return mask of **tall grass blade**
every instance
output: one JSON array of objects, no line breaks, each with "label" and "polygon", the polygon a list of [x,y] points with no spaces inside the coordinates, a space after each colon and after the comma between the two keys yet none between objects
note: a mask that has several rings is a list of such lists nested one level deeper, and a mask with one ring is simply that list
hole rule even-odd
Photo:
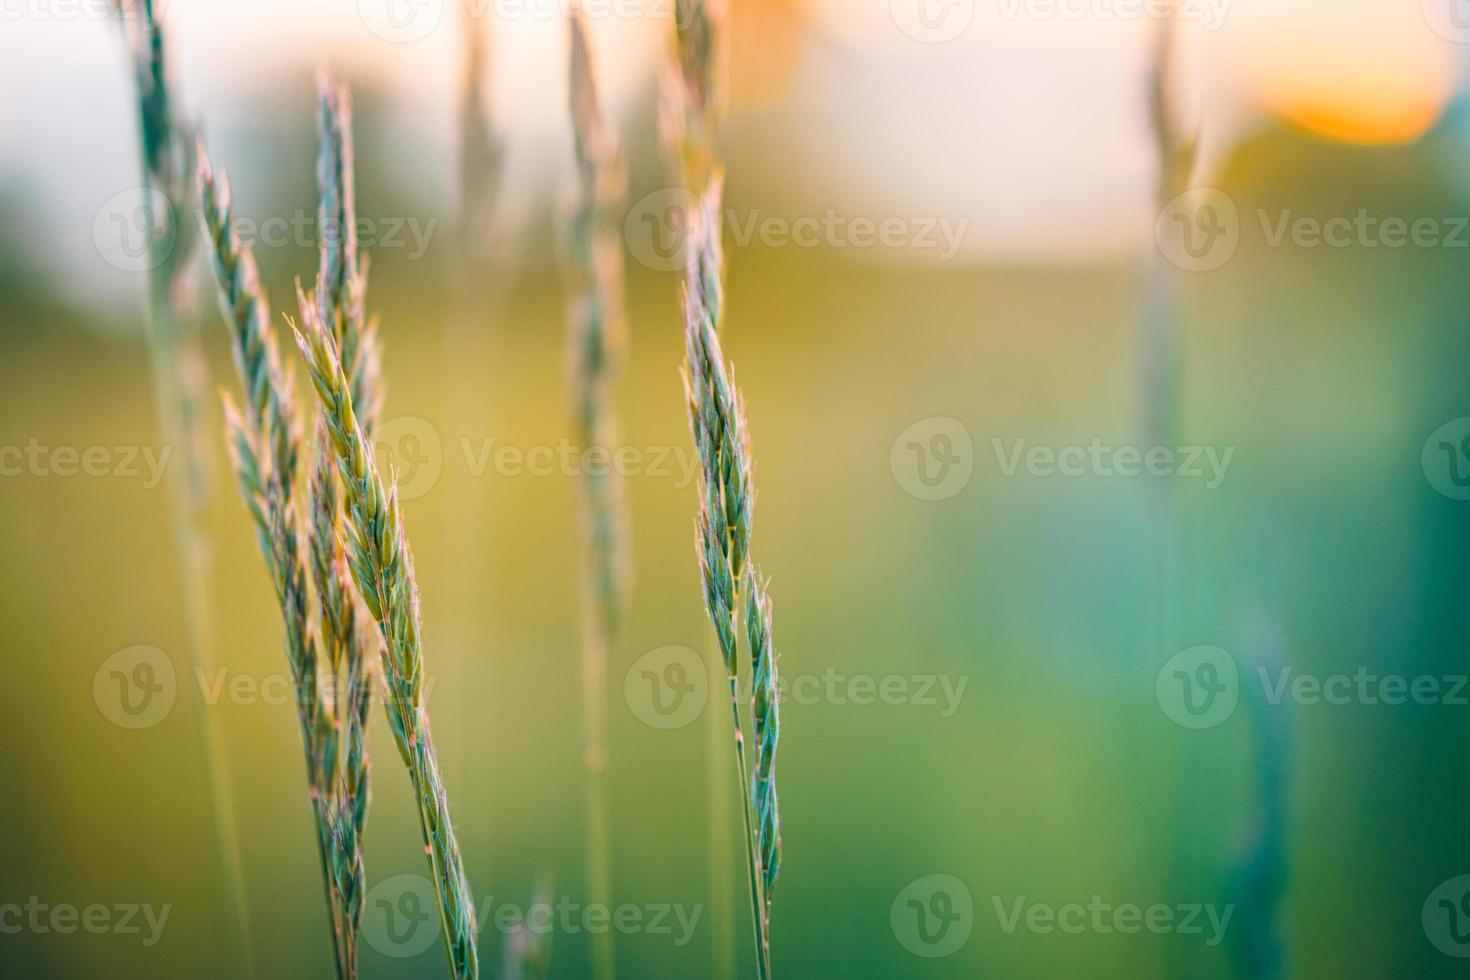
[{"label": "tall grass blade", "polygon": [[[660,71],[659,126],[669,179],[695,196],[704,192],[718,163],[717,139],[728,99],[728,0],[676,0],[668,45],[669,53]],[[706,711],[703,716],[706,740],[705,790],[707,814],[709,899],[711,936],[710,980],[728,980],[735,975],[735,884],[730,864],[733,829],[730,814],[734,804],[730,783],[727,742],[729,735],[719,711]],[[683,228],[691,227],[693,216],[683,215]]]},{"label": "tall grass blade", "polygon": [[[774,655],[769,642],[769,604],[748,562],[753,522],[752,464],[743,402],[721,350],[717,329],[723,313],[722,256],[719,241],[723,179],[717,171],[693,218],[682,300],[687,351],[683,377],[690,423],[700,467],[696,546],[706,609],[712,624],[729,687],[758,977],[770,978],[769,900],[779,869],[779,820],[773,783],[777,731]],[[740,716],[738,630],[742,589],[748,594],[747,629],[761,690],[753,692],[752,719],[759,740],[751,769],[747,770],[745,729]]]},{"label": "tall grass blade", "polygon": [[479,976],[474,904],[449,810],[449,804],[423,698],[425,674],[418,589],[395,484],[385,484],[353,404],[352,384],[340,358],[334,337],[310,297],[301,296],[297,343],[305,359],[337,459],[348,520],[347,562],[365,605],[380,629],[389,724],[413,785],[427,856],[435,889],[449,967],[456,980]]},{"label": "tall grass blade", "polygon": [[[205,369],[198,336],[180,310],[188,287],[193,226],[190,220],[193,140],[190,128],[177,115],[168,83],[164,32],[151,0],[144,0],[133,9],[117,6],[131,53],[138,110],[142,172],[149,208],[165,202],[169,215],[152,215],[148,244],[147,322],[154,404],[159,433],[181,462],[168,473],[173,529],[182,584],[187,652],[193,670],[203,675],[214,672],[210,590],[212,579],[209,546],[201,525],[206,492],[200,420]],[[195,736],[199,745],[216,852],[224,885],[232,964],[242,977],[255,976],[249,908],[229,766],[218,722],[199,685],[193,683]],[[167,222],[161,231],[157,226],[160,218]]]},{"label": "tall grass blade", "polygon": [[[575,443],[585,454],[599,449],[609,460],[620,442],[611,395],[625,347],[621,218],[625,208],[626,180],[619,140],[602,115],[585,24],[579,8],[574,8],[569,22],[570,112],[574,136],[576,179],[565,234],[569,350]],[[590,900],[603,908],[611,908],[612,877],[607,769],[607,661],[629,591],[631,575],[626,543],[627,515],[619,478],[610,466],[599,471],[584,466],[578,489],[582,544],[581,577],[584,744],[583,761],[589,788],[585,852]],[[609,930],[593,936],[593,976],[606,980],[616,975],[613,933]]]}]

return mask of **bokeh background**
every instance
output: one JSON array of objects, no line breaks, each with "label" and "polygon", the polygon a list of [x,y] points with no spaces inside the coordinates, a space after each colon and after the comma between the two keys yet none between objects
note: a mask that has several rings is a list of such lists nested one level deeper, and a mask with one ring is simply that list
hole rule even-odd
[{"label": "bokeh background", "polygon": [[[1470,564],[1470,505],[1455,478],[1466,468],[1470,125],[1461,97],[1469,33],[1454,6],[1369,0],[1227,0],[1180,9],[1173,123],[1199,140],[1190,186],[1215,188],[1234,209],[1233,232],[1199,262],[1171,236],[1179,206],[1161,213],[1148,81],[1160,10],[1126,5],[856,0],[735,0],[728,128],[728,351],[746,394],[757,465],[756,553],[771,579],[782,673],[842,682],[785,707],[779,769],[786,855],[773,923],[773,960],[784,977],[1445,977],[1463,975],[1470,845],[1464,832],[1470,705],[1261,701],[1253,665],[1282,662],[1298,674],[1436,677],[1447,693],[1470,663],[1462,622]],[[389,444],[416,488],[406,510],[423,596],[430,704],[470,878],[482,903],[527,905],[538,882],[560,901],[584,903],[575,478],[477,465],[487,447],[558,447],[570,434],[557,225],[571,174],[562,7],[503,6],[485,27],[494,52],[484,94],[507,155],[488,251],[457,279],[456,111],[463,29],[452,4],[408,7],[406,35],[374,1],[239,4],[176,0],[164,6],[175,86],[251,219],[314,214],[313,71],[329,63],[355,90],[361,214],[426,230],[423,245],[372,247],[372,298],[387,345]],[[31,977],[233,977],[202,767],[166,486],[120,472],[66,477],[27,463],[0,476],[0,904],[169,906],[161,937],[35,928],[0,914],[0,975]],[[158,450],[143,329],[144,278],[109,245],[110,201],[140,186],[131,78],[119,27],[103,5],[3,1],[0,55],[0,447]],[[649,469],[628,479],[636,583],[628,621],[611,654],[611,783],[616,903],[701,910],[687,944],[647,930],[617,938],[626,977],[724,976],[712,922],[732,920],[740,975],[750,974],[743,899],[711,882],[707,720],[655,728],[636,692],[648,657],[671,645],[711,655],[691,540],[695,493],[677,464],[690,453],[679,381],[678,281],[630,219],[627,270],[630,351],[618,400],[626,443],[648,450]],[[285,675],[278,612],[229,475],[214,400],[207,403],[214,656],[244,687],[209,704],[225,740],[260,975],[325,976],[332,970],[293,706],[261,695]],[[654,4],[590,17],[599,70],[627,152],[633,218],[668,200],[655,114],[669,10]],[[1166,444],[1234,450],[1223,480],[1007,472],[996,444],[1152,446],[1163,389],[1174,392]],[[1222,943],[1205,934],[1003,928],[1020,897],[1028,904],[1236,905]],[[366,840],[370,884],[423,871],[407,782],[381,717],[374,718],[375,793]],[[144,728],[120,727],[98,676],[120,650],[158,649],[175,671],[173,707]],[[863,247],[831,234],[811,248],[736,233],[828,215],[963,228],[953,251],[911,239]],[[1199,729],[1180,724],[1173,669],[1198,646],[1221,647],[1236,668],[1237,709]],[[1419,242],[1356,230],[1335,246],[1273,229],[1358,215],[1434,223]],[[254,247],[277,307],[316,265],[311,239]],[[382,939],[364,943],[364,977],[443,976],[437,943],[412,958]],[[200,269],[196,319],[207,344],[211,388],[235,386],[210,283]],[[1165,384],[1149,372],[1149,316],[1175,327],[1180,362]],[[555,935],[552,976],[589,975],[587,934]],[[853,691],[892,678],[939,695],[865,703]],[[931,945],[915,915],[971,909]],[[479,947],[492,976],[507,936],[490,922]],[[1262,941],[1285,951],[1279,973],[1246,953]],[[1252,886],[1280,874],[1285,892],[1273,904]]]}]

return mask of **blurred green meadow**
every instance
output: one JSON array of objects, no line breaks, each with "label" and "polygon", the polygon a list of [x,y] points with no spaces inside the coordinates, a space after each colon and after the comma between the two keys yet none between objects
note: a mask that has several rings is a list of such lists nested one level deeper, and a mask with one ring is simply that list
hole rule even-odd
[{"label": "blurred green meadow", "polygon": [[[1285,698],[1282,939],[1286,977],[1457,977],[1470,946],[1441,931],[1435,889],[1470,870],[1463,819],[1470,773],[1464,597],[1470,582],[1470,502],[1452,496],[1462,460],[1425,443],[1444,424],[1470,414],[1466,244],[1309,246],[1267,234],[1279,216],[1451,217],[1470,213],[1461,117],[1456,110],[1416,144],[1365,148],[1268,125],[1234,147],[1210,180],[1239,210],[1239,248],[1219,268],[1176,274],[1153,246],[1083,261],[885,262],[860,249],[727,243],[726,349],[746,396],[756,465],[755,549],[772,584],[779,665],[788,685],[779,763],[785,856],[771,930],[775,970],[784,977],[1229,978],[1249,910],[1236,909],[1216,934],[1253,831],[1258,782],[1247,688],[1263,634],[1295,674],[1436,677],[1437,703]],[[138,298],[103,310],[30,262],[24,228],[43,219],[17,201],[0,260],[0,447],[40,448],[0,458],[0,590],[4,675],[0,697],[0,976],[230,977],[220,880],[201,769],[166,486],[124,466],[124,451],[158,451]],[[398,465],[422,595],[430,711],[481,921],[480,954],[490,976],[540,881],[556,912],[551,976],[589,976],[583,836],[576,478],[554,455],[570,436],[562,291],[551,209],[475,268],[468,290],[452,289],[453,219],[377,164],[371,89],[361,92],[361,213],[438,220],[421,257],[402,247],[372,250],[371,306],[381,314],[389,392],[381,451]],[[710,892],[706,713],[728,711],[711,670],[702,707],[661,715],[670,646],[714,663],[692,544],[696,497],[679,375],[678,273],[647,268],[631,240],[627,267],[630,352],[618,397],[624,442],[639,451],[627,480],[635,583],[627,622],[610,654],[611,804],[615,905],[631,907],[616,943],[624,977],[710,977],[716,916],[732,918],[741,975],[749,975],[748,911],[738,887],[726,905]],[[208,351],[209,531],[216,670],[204,685],[226,744],[260,975],[328,976],[332,961],[277,609],[224,456],[216,388],[234,389],[225,332],[202,274],[196,319]],[[1178,276],[1182,356],[1176,429],[1180,445],[1234,450],[1220,479],[1063,473],[1009,461],[1015,447],[1141,446],[1138,320],[1147,275]],[[364,977],[447,976],[437,938],[416,952],[415,921],[393,882],[426,868],[407,780],[380,712],[374,713],[368,879]],[[277,132],[219,132],[214,154],[231,168],[245,214],[313,213],[309,104],[286,103]],[[1237,709],[1208,728],[1180,724],[1166,661],[1197,646],[1221,647],[1239,668]],[[108,659],[139,645],[162,651],[165,709],[134,729]],[[731,141],[728,206],[738,215],[767,208],[769,169],[758,180],[759,121]],[[161,930],[67,927],[53,907],[168,908]],[[662,186],[647,112],[624,120],[635,203]],[[256,248],[277,310],[315,263],[311,247]],[[1146,925],[1152,906],[1167,906],[1173,925]],[[737,842],[723,843],[739,887]]]}]

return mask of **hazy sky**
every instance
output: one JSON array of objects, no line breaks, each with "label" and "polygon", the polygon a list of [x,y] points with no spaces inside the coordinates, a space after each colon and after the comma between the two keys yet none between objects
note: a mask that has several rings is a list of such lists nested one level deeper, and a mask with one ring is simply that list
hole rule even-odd
[{"label": "hazy sky", "polygon": [[[1148,242],[1153,168],[1142,90],[1159,0],[734,0],[739,16],[731,139],[759,140],[742,180],[757,181],[773,208],[804,213],[934,214],[970,219],[963,253],[979,259],[1085,256]],[[1180,0],[1182,99],[1189,119],[1205,118],[1206,170],[1264,107],[1341,138],[1410,138],[1434,119],[1450,94],[1470,33],[1461,38],[1446,0]],[[175,78],[188,106],[215,131],[237,129],[274,108],[263,93],[325,60],[352,77],[374,76],[393,93],[394,157],[424,193],[447,198],[452,183],[460,8],[443,0],[263,0],[245,5],[203,0],[164,0]],[[69,277],[89,263],[90,226],[102,201],[137,182],[132,92],[117,23],[102,0],[0,0],[0,148],[0,189],[21,190],[32,213],[49,216],[36,257]],[[566,166],[564,0],[480,0],[496,15],[493,101],[512,151],[509,200],[527,221],[543,212]],[[600,72],[614,110],[648,89],[663,43],[670,0],[583,0],[594,30]],[[88,289],[132,288],[126,274],[86,276]]]}]

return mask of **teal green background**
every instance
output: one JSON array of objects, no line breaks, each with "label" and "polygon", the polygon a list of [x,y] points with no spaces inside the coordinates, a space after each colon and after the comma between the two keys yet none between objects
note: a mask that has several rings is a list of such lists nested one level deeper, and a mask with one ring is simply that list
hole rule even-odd
[{"label": "teal green background", "polygon": [[[1001,475],[990,440],[1138,442],[1137,321],[1149,254],[1070,264],[881,264],[848,251],[729,247],[727,349],[747,398],[758,491],[754,550],[771,583],[782,673],[964,678],[964,698],[951,718],[921,704],[787,704],[778,768],[786,852],[772,927],[774,964],[782,977],[1232,977],[1231,934],[1216,948],[1196,936],[1004,932],[992,902],[1222,903],[1250,833],[1257,781],[1250,710],[1201,732],[1174,725],[1155,699],[1155,673],[1178,650],[1209,643],[1251,662],[1251,622],[1265,622],[1298,673],[1464,674],[1470,504],[1436,493],[1420,464],[1425,438],[1443,423],[1468,414],[1467,248],[1270,248],[1253,214],[1448,216],[1467,214],[1458,113],[1415,145],[1365,149],[1268,128],[1235,149],[1213,180],[1241,209],[1241,247],[1221,269],[1182,276],[1179,441],[1236,448],[1224,483]],[[447,232],[418,263],[386,250],[374,255],[372,297],[386,339],[387,415],[425,418],[441,439],[441,478],[405,508],[422,591],[432,715],[470,878],[480,899],[525,904],[542,875],[555,895],[584,903],[575,482],[569,477],[470,476],[460,439],[552,446],[569,433],[562,295],[548,218],[516,247],[517,263],[483,267],[470,294],[451,299]],[[93,674],[112,652],[141,643],[162,648],[183,675],[187,659],[165,492],[129,479],[26,476],[0,478],[0,615],[5,683],[0,688],[0,902],[171,904],[168,926],[156,947],[125,935],[0,934],[0,974],[22,978],[231,976],[190,698],[144,731],[114,726],[92,699]],[[1300,704],[1286,707],[1281,933],[1290,977],[1450,977],[1464,969],[1427,940],[1420,909],[1438,884],[1470,870],[1464,823],[1470,707]],[[624,677],[643,653],[672,643],[709,653],[692,543],[695,490],[664,476],[628,479],[636,579],[628,622],[610,654],[611,806],[617,903],[706,905],[690,944],[642,933],[617,940],[623,976],[709,976],[712,916],[733,916],[742,975],[750,971],[744,905],[711,909],[705,724],[664,731],[643,723],[622,696]],[[73,285],[37,276],[13,239],[0,266],[0,445],[157,445],[138,308],[91,309]],[[325,976],[331,959],[292,707],[224,702],[213,707],[227,742],[261,975]],[[285,669],[274,599],[228,475],[214,402],[208,404],[216,655],[231,673],[262,680]],[[686,449],[676,279],[628,261],[630,353],[618,399],[628,443]],[[960,419],[974,440],[974,476],[956,496],[927,502],[907,493],[889,463],[898,433],[934,415]],[[241,206],[262,215],[313,206],[306,105],[298,104],[274,157],[227,132],[218,152],[257,194]],[[424,868],[407,781],[379,716],[366,859],[371,883]],[[890,922],[894,902],[914,880],[954,875],[974,902],[973,932],[946,958],[914,956]],[[439,216],[379,170],[364,138],[362,213]],[[364,946],[364,977],[444,976],[438,945],[407,960]],[[308,250],[274,249],[260,255],[276,305],[314,265]],[[208,345],[212,387],[234,388],[224,333],[205,290],[197,319]],[[556,935],[552,976],[588,976],[587,936]],[[730,148],[730,206],[760,208],[763,189],[743,180],[739,143]],[[660,186],[656,158],[633,153],[633,200]],[[481,961],[498,965],[504,935],[482,931]],[[651,118],[628,121],[625,140],[651,139]]]}]

